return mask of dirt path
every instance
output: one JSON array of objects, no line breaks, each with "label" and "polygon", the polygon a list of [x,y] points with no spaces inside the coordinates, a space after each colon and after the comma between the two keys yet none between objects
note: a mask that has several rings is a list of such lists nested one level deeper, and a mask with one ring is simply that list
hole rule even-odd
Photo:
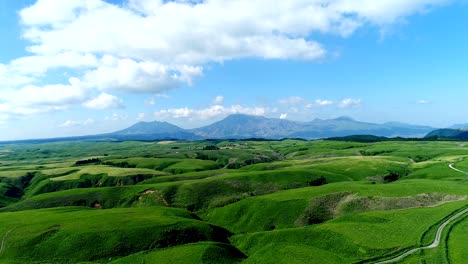
[{"label": "dirt path", "polygon": [[2,240],[0,248],[0,254],[1,256],[6,246],[6,240],[8,236],[10,233],[14,228],[13,228],[9,230],[4,234],[4,235],[2,239]]},{"label": "dirt path", "polygon": [[[447,221],[446,221],[440,225],[437,231],[436,236],[433,243],[430,245],[425,247],[421,247],[410,250],[394,258],[387,260],[379,262],[374,263],[376,264],[382,264],[395,262],[401,260],[406,257],[420,250],[425,249],[430,249],[435,248],[439,246],[442,234],[445,228],[449,223],[463,215],[468,212],[468,208],[450,217]],[[468,176],[468,172],[463,171],[453,167],[453,164],[449,164],[449,168],[456,171],[464,174]]]}]

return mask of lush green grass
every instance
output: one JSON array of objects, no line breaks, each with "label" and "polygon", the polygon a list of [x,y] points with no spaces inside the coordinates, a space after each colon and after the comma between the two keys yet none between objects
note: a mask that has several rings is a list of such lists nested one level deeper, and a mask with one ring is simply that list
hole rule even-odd
[{"label": "lush green grass", "polygon": [[[250,257],[263,250],[270,245],[287,243],[300,245],[299,248],[310,247],[318,248],[331,254],[340,257],[344,263],[362,260],[402,250],[406,248],[418,246],[421,235],[431,226],[447,215],[459,208],[466,206],[466,201],[447,204],[436,207],[389,211],[378,211],[352,214],[337,218],[326,223],[303,228],[296,228],[261,232],[238,235],[233,238],[233,243]],[[278,261],[287,261],[287,255]],[[311,259],[312,263],[319,259]]]},{"label": "lush green grass", "polygon": [[[121,187],[87,188],[81,188],[55,192],[40,194],[11,205],[6,208],[0,209],[0,211],[15,211],[36,209],[66,206],[87,206],[91,207],[95,204],[100,204],[103,208],[126,207],[130,207],[138,203],[138,199],[148,187],[144,186],[123,186]],[[162,205],[162,202],[156,202],[152,205]]]},{"label": "lush green grass", "polygon": [[[89,175],[106,174],[110,177],[120,177],[134,175],[151,175],[155,176],[166,175],[163,173],[148,169],[132,168],[121,168],[109,166],[97,165],[92,165],[88,166],[76,167],[80,169],[77,171],[71,170],[72,173],[68,174],[64,176],[54,177],[50,179],[53,181],[57,181],[74,180],[79,179],[83,175]],[[50,170],[47,170],[45,174],[50,173]],[[59,170],[62,171],[62,169]]]},{"label": "lush green grass", "polygon": [[467,242],[468,230],[468,217],[465,217],[459,221],[453,226],[451,230],[447,240],[448,254],[447,254],[452,264],[453,263],[462,263],[468,259],[468,246]]},{"label": "lush green grass", "polygon": [[[156,142],[65,142],[33,144],[9,144],[0,146],[0,208],[0,237],[13,228],[7,237],[7,249],[0,257],[0,263],[112,263],[234,263],[242,260],[247,263],[349,263],[394,255],[409,248],[429,243],[441,221],[466,203],[468,184],[466,175],[450,169],[447,165],[454,163],[457,168],[468,171],[468,148],[457,142],[425,142],[397,141],[366,143],[321,140],[243,141],[219,141],[173,142],[167,145]],[[405,259],[403,263],[442,263],[448,259],[455,263],[467,258],[464,244],[466,229],[465,220],[450,227],[451,231],[444,235],[445,242],[438,249],[426,250]],[[395,182],[384,184],[384,177],[394,171],[402,177]],[[75,161],[99,158],[102,163],[76,166]],[[325,178],[326,185],[310,186],[318,178]],[[235,234],[228,242],[230,232]]]},{"label": "lush green grass", "polygon": [[0,257],[0,261],[9,261],[13,260],[19,263],[24,263],[30,261],[45,261],[55,263],[75,263],[81,261],[107,260],[112,257],[129,255],[141,251],[202,241],[211,241],[226,242],[228,233],[220,228],[214,227],[195,219],[194,216],[182,210],[159,207],[146,208],[113,209],[103,210],[76,208],[67,208],[47,209],[9,213],[2,213],[0,220],[0,234],[4,234],[11,230],[7,238],[5,250]]},{"label": "lush green grass", "polygon": [[292,243],[272,243],[250,256],[245,262],[249,264],[252,263],[272,263],[292,264],[315,263],[331,264],[334,263],[338,264],[343,263],[346,259],[329,252],[316,247],[302,244]]},{"label": "lush green grass", "polygon": [[225,264],[238,263],[244,259],[245,255],[233,246],[221,243],[205,242],[200,242],[200,243],[184,245],[146,252],[139,253],[111,262],[113,264],[142,263],[163,263],[186,264],[194,264],[198,263],[211,264]]},{"label": "lush green grass", "polygon": [[[211,210],[204,217],[209,221],[224,226],[236,233],[263,231],[281,228],[291,228],[297,226],[296,220],[300,218],[310,200],[332,194],[337,193],[348,193],[358,197],[404,197],[427,193],[436,193],[458,195],[458,197],[468,194],[468,185],[459,182],[445,181],[419,180],[407,180],[403,181],[399,181],[389,184],[372,184],[365,182],[344,182],[328,184],[318,187],[311,187],[282,191],[272,194],[255,197],[251,197],[229,205]],[[355,208],[347,208],[345,212],[360,211],[366,211],[370,209],[366,208],[360,208],[356,205]],[[390,209],[397,203],[397,199],[388,199]],[[406,201],[408,207],[418,207],[418,202],[415,206],[411,201]],[[341,213],[339,210],[335,212],[337,216]],[[405,209],[405,203],[399,207]],[[341,202],[340,206],[347,205]],[[434,204],[440,201],[435,200]]]}]

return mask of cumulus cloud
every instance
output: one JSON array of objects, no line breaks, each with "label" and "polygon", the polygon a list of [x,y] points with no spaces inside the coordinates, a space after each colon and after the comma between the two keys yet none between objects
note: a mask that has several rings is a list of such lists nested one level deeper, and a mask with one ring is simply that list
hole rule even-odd
[{"label": "cumulus cloud", "polygon": [[35,114],[68,109],[71,106],[84,101],[89,97],[89,90],[83,88],[79,80],[75,78],[70,78],[68,84],[59,84],[39,86],[37,85],[26,85],[16,89],[10,88],[4,89],[0,95],[0,114],[6,115],[10,119],[22,117]]},{"label": "cumulus cloud", "polygon": [[68,51],[64,51],[56,54],[40,55],[28,56],[19,58],[12,61],[9,66],[12,70],[24,74],[40,75],[44,74],[49,70],[57,68],[65,68],[78,69],[82,68],[85,69],[98,66],[98,62],[97,58],[92,54],[87,53],[83,54]]},{"label": "cumulus cloud", "polygon": [[216,96],[213,102],[218,105],[223,103],[224,101],[224,96]]},{"label": "cumulus cloud", "polygon": [[333,101],[327,100],[318,99],[314,102],[318,105],[321,106],[325,106],[334,104],[334,102]]},{"label": "cumulus cloud", "polygon": [[155,112],[154,115],[157,119],[165,120],[170,119],[179,119],[183,118],[191,121],[198,120],[206,120],[224,117],[231,114],[240,114],[257,115],[261,116],[265,115],[270,112],[268,108],[260,107],[246,107],[239,105],[235,105],[228,107],[223,106],[219,105],[215,105],[207,108],[198,109],[194,109],[186,107],[182,108],[177,108],[165,109]]},{"label": "cumulus cloud", "polygon": [[286,119],[288,115],[286,114],[288,113],[283,113],[280,115],[280,119]]},{"label": "cumulus cloud", "polygon": [[130,0],[127,5],[118,6],[99,0],[40,0],[19,13],[26,30],[23,37],[37,43],[29,49],[37,54],[57,53],[67,50],[82,52],[102,52],[127,57],[158,60],[162,63],[172,63],[193,64],[247,57],[309,59],[318,59],[326,53],[318,42],[308,40],[307,36],[315,32],[328,33],[347,36],[366,23],[382,25],[393,23],[403,17],[424,11],[431,7],[445,4],[449,0],[384,0],[380,1],[366,0],[336,0],[332,1],[316,0],[312,1],[290,0],[272,5],[270,1],[235,0],[231,1],[218,0],[193,2],[187,1],[172,1]]},{"label": "cumulus cloud", "polygon": [[110,116],[106,116],[105,119],[107,121],[123,121],[128,119],[128,115],[126,114],[122,114],[114,113]]},{"label": "cumulus cloud", "polygon": [[[449,0],[298,0],[280,1],[274,4],[266,0],[253,1],[249,0],[172,1],[152,0],[127,0],[120,4],[114,4],[101,0],[39,0],[19,12],[22,28],[22,38],[31,44],[26,48],[31,54],[0,64],[0,86],[8,90],[5,96],[1,96],[4,111],[0,110],[0,115],[9,116],[14,112],[33,113],[66,108],[70,105],[91,105],[89,95],[104,92],[116,91],[128,93],[145,93],[154,94],[190,84],[197,78],[203,75],[204,66],[208,63],[248,58],[316,61],[328,56],[326,45],[313,39],[317,33],[347,38],[358,29],[369,24],[385,27],[403,20],[407,17],[453,1]],[[70,70],[75,83],[51,82],[50,70]],[[340,105],[356,105],[356,102],[341,102]],[[289,98],[293,101],[300,98]]]},{"label": "cumulus cloud", "polygon": [[171,67],[154,62],[144,61],[140,62],[130,59],[120,59],[110,56],[105,56],[100,66],[94,70],[87,73],[84,77],[84,81],[88,86],[97,88],[101,90],[114,90],[126,92],[141,92],[146,93],[159,92],[174,88],[184,84],[191,84],[194,77],[200,76],[203,68],[184,65]]},{"label": "cumulus cloud", "polygon": [[362,105],[362,103],[363,103],[361,99],[347,98],[343,99],[342,99],[339,104],[339,107],[342,108],[358,107]]},{"label": "cumulus cloud", "polygon": [[5,89],[0,95],[0,99],[14,106],[30,107],[49,106],[63,107],[69,105],[79,102],[87,98],[87,90],[82,88],[80,81],[75,78],[70,78],[68,84],[60,84],[39,86],[35,85],[27,85],[17,89]]},{"label": "cumulus cloud", "polygon": [[83,106],[87,107],[87,108],[99,110],[113,108],[122,108],[123,106],[123,101],[117,97],[116,96],[105,93],[101,93],[100,95],[83,103]]},{"label": "cumulus cloud", "polygon": [[80,121],[68,120],[63,123],[59,125],[59,127],[66,128],[81,126],[84,126],[92,124],[95,122],[93,119],[87,119],[83,121]]}]

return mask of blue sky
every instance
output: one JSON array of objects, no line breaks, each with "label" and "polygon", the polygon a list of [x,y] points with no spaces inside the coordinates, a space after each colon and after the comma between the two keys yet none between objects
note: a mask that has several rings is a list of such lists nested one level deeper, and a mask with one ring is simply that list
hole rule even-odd
[{"label": "blue sky", "polygon": [[467,60],[468,36],[465,29],[468,6],[464,1],[434,0],[405,1],[401,0],[334,0],[286,0],[273,7],[270,1],[239,0],[181,1],[138,0],[114,1],[90,0],[20,0],[14,1],[0,0],[0,28],[2,35],[0,46],[0,140],[65,136],[102,133],[124,128],[136,122],[157,120],[166,121],[188,128],[206,125],[235,112],[302,121],[349,116],[357,120],[380,123],[394,121],[443,127],[468,122],[463,110],[468,98]]}]

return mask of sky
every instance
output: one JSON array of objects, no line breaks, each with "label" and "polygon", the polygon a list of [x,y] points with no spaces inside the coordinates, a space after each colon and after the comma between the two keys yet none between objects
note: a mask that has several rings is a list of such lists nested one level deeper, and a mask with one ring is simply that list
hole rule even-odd
[{"label": "sky", "polygon": [[467,1],[451,0],[286,0],[275,2],[268,0],[66,0],[0,0],[0,140],[7,140],[85,135],[104,133],[122,129],[140,121],[165,121],[187,128],[200,127],[237,113],[301,121],[347,116],[362,121],[380,123],[394,121],[439,127],[468,122],[465,112],[468,96],[468,34],[466,29]]}]

